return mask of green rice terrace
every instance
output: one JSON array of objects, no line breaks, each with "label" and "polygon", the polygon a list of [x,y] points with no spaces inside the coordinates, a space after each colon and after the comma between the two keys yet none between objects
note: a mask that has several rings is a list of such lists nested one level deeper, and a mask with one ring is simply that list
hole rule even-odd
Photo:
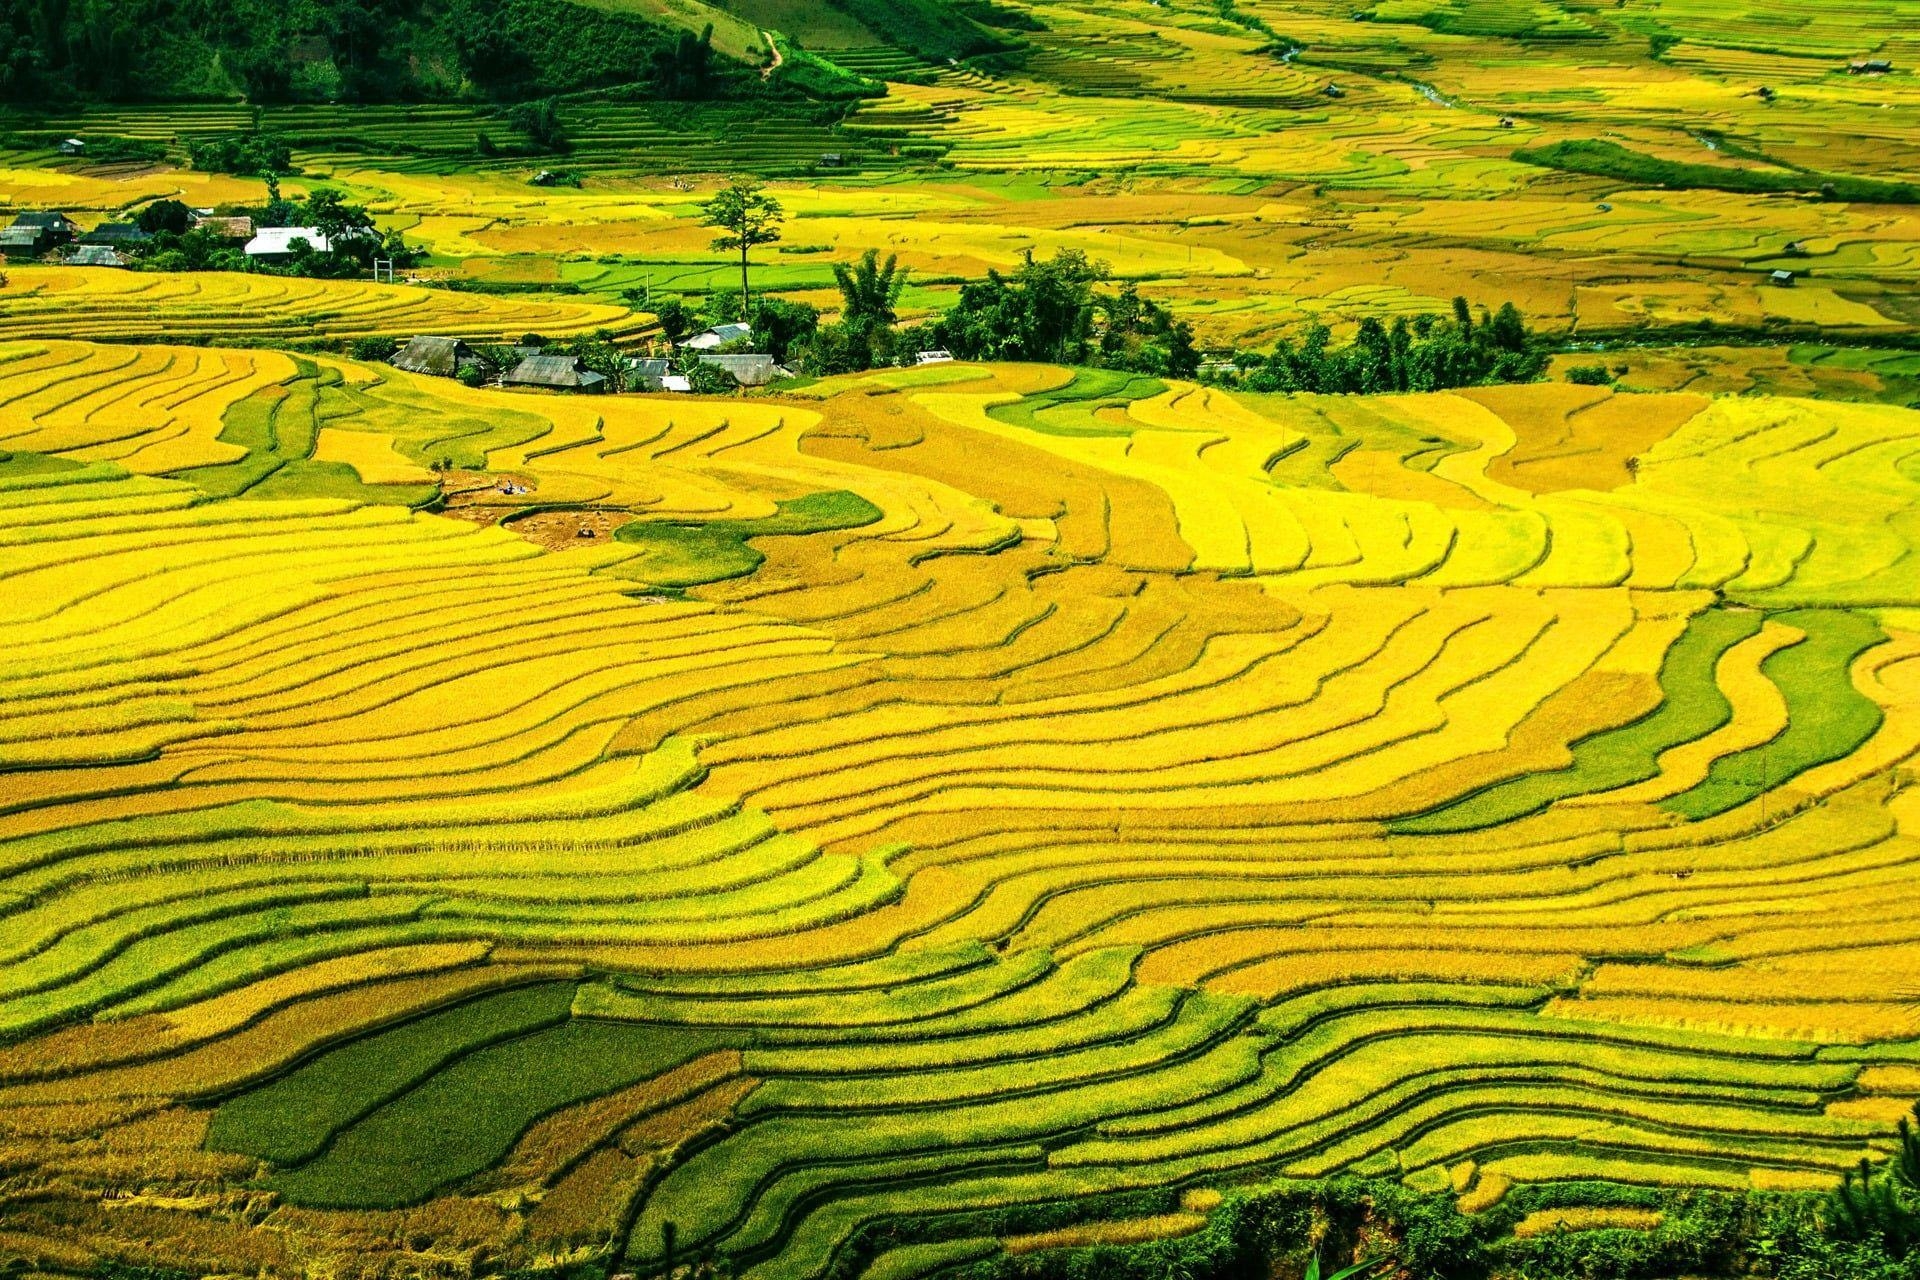
[{"label": "green rice terrace", "polygon": [[1920,134],[1920,0],[502,0],[0,3],[0,871],[0,1280],[1920,1280]]}]

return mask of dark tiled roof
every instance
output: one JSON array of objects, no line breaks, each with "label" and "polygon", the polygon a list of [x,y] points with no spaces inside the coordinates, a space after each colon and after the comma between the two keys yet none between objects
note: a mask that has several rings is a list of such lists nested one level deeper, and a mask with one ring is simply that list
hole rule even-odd
[{"label": "dark tiled roof", "polygon": [[416,336],[389,360],[394,366],[410,372],[447,377],[457,376],[461,360],[472,357],[472,353],[465,343],[453,338],[430,336]]},{"label": "dark tiled roof", "polygon": [[566,356],[533,356],[524,360],[502,380],[511,384],[576,389],[595,389],[607,381],[603,375],[585,369],[578,357]]}]

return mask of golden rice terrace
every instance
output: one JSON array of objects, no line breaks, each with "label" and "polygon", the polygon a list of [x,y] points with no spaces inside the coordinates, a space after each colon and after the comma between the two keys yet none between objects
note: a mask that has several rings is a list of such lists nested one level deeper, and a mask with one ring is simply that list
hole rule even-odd
[{"label": "golden rice terrace", "polygon": [[[1834,1225],[1862,1175],[1919,1223],[1897,1128],[1920,1091],[1920,9],[1914,3],[1524,2],[932,4],[1006,47],[945,62],[902,6],[746,1],[608,6],[658,23],[719,21],[714,57],[767,58],[765,94],[806,57],[874,90],[748,138],[706,104],[664,116],[620,93],[563,96],[566,158],[470,153],[481,105],[19,104],[0,126],[0,203],[120,223],[154,203],[263,206],[261,176],[192,171],[180,146],[273,120],[293,145],[292,199],[340,190],[421,252],[407,282],[13,256],[0,280],[0,1274],[9,1280],[530,1276],[897,1280],[1156,1275],[1574,1276],[1578,1249],[1660,1243],[1704,1204]],[[739,391],[639,389],[597,397],[405,371],[380,356],[409,335],[664,357],[663,307],[740,285],[699,208],[737,172],[762,172],[790,218],[781,246],[753,249],[753,289],[841,315],[832,267],[872,247],[912,268],[900,323],[936,320],[965,284],[1073,249],[1193,325],[1209,358],[1199,375],[971,358],[829,373]],[[1516,299],[1559,351],[1540,380],[1377,395],[1264,390],[1235,363],[1306,327],[1443,314]],[[1444,1263],[1405,1226],[1411,1204],[1475,1237],[1478,1263]],[[1816,1275],[1716,1254],[1633,1275]],[[1250,1207],[1309,1196],[1249,1271]],[[55,147],[65,133],[174,149],[112,164]],[[650,132],[687,131],[674,173]]]}]

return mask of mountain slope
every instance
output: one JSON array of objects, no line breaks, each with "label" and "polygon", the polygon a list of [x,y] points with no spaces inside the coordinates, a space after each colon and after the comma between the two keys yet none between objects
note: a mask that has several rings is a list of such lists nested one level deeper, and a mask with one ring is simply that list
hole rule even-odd
[{"label": "mountain slope", "polygon": [[165,0],[120,0],[110,5],[43,6],[27,0],[0,1],[0,101],[246,99],[253,101],[408,101],[469,97],[511,99],[630,84],[664,97],[721,96],[757,84],[764,46],[749,48],[751,29],[739,21],[716,26],[712,51],[681,39],[703,5],[647,0],[589,6],[558,0],[310,0],[295,6],[268,0],[220,0],[188,6]]}]

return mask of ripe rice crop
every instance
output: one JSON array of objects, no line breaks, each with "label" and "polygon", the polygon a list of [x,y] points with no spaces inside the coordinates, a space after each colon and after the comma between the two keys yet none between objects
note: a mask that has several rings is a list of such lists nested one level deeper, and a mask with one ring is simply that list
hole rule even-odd
[{"label": "ripe rice crop", "polygon": [[[0,343],[0,574],[17,606],[0,624],[0,1149],[13,1176],[104,1199],[135,1175],[188,1223],[226,1219],[211,1193],[275,1192],[277,1228],[316,1253],[412,1230],[470,1241],[520,1265],[555,1251],[609,1248],[638,1271],[701,1253],[771,1280],[869,1250],[875,1272],[905,1276],[993,1254],[1164,1237],[1202,1225],[1170,1188],[1356,1172],[1398,1176],[1488,1205],[1510,1184],[1594,1177],[1698,1186],[1820,1186],[1887,1141],[1917,1028],[1889,981],[1915,948],[1907,759],[1920,740],[1911,409],[1542,386],[1396,398],[1263,397],[1118,375],[993,368],[820,383],[799,396],[574,399],[464,387],[341,358],[24,337]],[[931,1214],[1073,1205],[1136,1191],[1167,1196],[1093,1229],[1068,1214],[1030,1231],[878,1236]],[[617,521],[621,536],[554,543],[528,517],[589,512]],[[61,1147],[91,1125],[101,1152]]]},{"label": "ripe rice crop", "polygon": [[131,273],[106,268],[10,268],[0,295],[0,339],[51,337],[102,340],[228,340],[245,337],[263,341],[321,337],[406,336],[423,332],[488,341],[512,340],[529,331],[561,336],[603,329],[632,332],[643,325],[622,307],[563,299],[504,298],[417,287],[226,273],[212,274]]}]

